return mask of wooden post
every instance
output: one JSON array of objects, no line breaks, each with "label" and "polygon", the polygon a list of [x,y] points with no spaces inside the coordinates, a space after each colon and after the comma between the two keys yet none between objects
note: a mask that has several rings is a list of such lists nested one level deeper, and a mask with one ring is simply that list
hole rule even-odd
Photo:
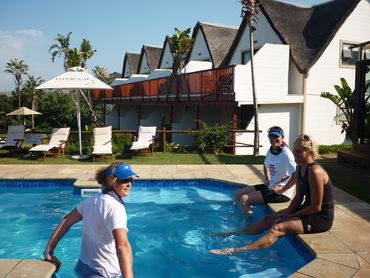
[{"label": "wooden post", "polygon": [[162,137],[163,135],[162,140],[163,148],[163,152],[166,152],[166,128],[167,127],[163,126],[163,130]]},{"label": "wooden post", "polygon": [[236,131],[235,131],[237,128],[237,107],[235,104],[233,114],[233,128],[232,141],[233,139],[232,152],[234,156],[236,152]]}]

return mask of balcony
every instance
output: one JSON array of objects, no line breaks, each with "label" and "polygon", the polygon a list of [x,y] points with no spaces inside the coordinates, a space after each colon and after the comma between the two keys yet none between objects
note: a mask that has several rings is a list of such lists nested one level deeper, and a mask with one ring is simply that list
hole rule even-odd
[{"label": "balcony", "polygon": [[114,91],[93,90],[93,100],[96,102],[110,104],[137,103],[145,103],[192,102],[207,101],[211,102],[218,101],[234,101],[235,97],[234,86],[234,70],[235,66],[200,71],[177,75],[171,85],[170,77],[166,77],[129,83],[113,87]]}]

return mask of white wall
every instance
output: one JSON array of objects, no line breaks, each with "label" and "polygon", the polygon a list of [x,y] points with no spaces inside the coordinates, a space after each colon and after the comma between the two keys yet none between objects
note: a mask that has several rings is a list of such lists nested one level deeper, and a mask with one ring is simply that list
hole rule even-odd
[{"label": "white wall", "polygon": [[128,78],[126,77],[130,77],[132,73],[131,70],[131,69],[126,59],[125,62],[125,66],[124,64],[125,71],[123,77]]},{"label": "white wall", "polygon": [[[289,62],[289,46],[285,45],[269,44],[264,44],[254,57],[255,83],[258,101],[264,101],[281,100],[288,95],[288,84]],[[235,100],[239,102],[253,102],[252,90],[251,71],[250,61],[245,65],[239,65],[235,66],[235,77],[234,82],[235,96]]]},{"label": "white wall", "polygon": [[150,70],[145,52],[144,53],[143,58],[140,65],[139,66],[139,74],[147,74],[151,71]]},{"label": "white wall", "polygon": [[200,61],[204,61],[207,60],[211,61],[211,59],[209,51],[205,41],[205,39],[202,31],[199,28],[199,32],[198,32],[194,42],[191,52],[190,60]]},{"label": "white wall", "polygon": [[163,51],[163,55],[160,66],[160,69],[172,69],[173,59],[170,49],[170,46],[168,40],[166,43]]},{"label": "white wall", "polygon": [[344,134],[341,134],[341,126],[336,124],[334,118],[336,114],[336,107],[329,100],[319,97],[320,93],[326,91],[335,93],[334,84],[340,85],[340,78],[344,77],[347,81],[350,87],[354,90],[355,74],[355,69],[343,68],[339,67],[340,51],[341,40],[352,41],[361,43],[369,40],[370,36],[370,3],[366,0],[362,0],[356,8],[339,29],[337,33],[327,48],[322,55],[311,69],[307,81],[307,108],[305,114],[306,128],[304,132],[311,134],[315,137],[319,144],[338,144],[344,142]]},{"label": "white wall", "polygon": [[300,73],[297,68],[291,57],[289,59],[289,73],[288,90],[288,94],[303,94],[303,81],[304,77],[303,74]]},{"label": "white wall", "polygon": [[[280,126],[284,130],[285,136],[285,140],[290,147],[292,147],[294,141],[298,134],[299,134],[301,118],[301,104],[281,104],[277,105],[259,105],[259,129],[263,131],[260,134],[260,145],[263,145],[260,149],[260,155],[265,155],[270,146],[269,141],[267,137],[267,130],[272,126]],[[253,145],[254,139],[254,133],[239,133],[236,137],[236,142],[240,142]],[[236,147],[236,155],[249,155],[253,154],[253,147]],[[254,117],[251,122],[247,128],[247,130],[254,130]]]},{"label": "white wall", "polygon": [[[255,26],[257,30],[253,34],[254,38],[254,49],[259,48],[266,43],[279,44],[283,44],[279,38],[271,27],[266,18],[261,12],[258,16],[258,25]],[[243,33],[238,45],[235,50],[230,61],[230,65],[235,64],[241,64],[242,60],[241,59],[241,53],[246,50],[249,50],[249,31],[246,27]]]}]

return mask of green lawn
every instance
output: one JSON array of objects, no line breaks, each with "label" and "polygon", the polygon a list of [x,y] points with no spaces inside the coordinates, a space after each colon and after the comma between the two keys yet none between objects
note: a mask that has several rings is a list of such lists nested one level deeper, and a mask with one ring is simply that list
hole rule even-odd
[{"label": "green lawn", "polygon": [[[126,158],[119,155],[115,155],[109,158],[109,162],[116,161],[121,161],[132,164],[153,164],[157,165],[170,164],[174,165],[179,164],[262,164],[264,160],[264,156],[256,158],[252,156],[234,156],[230,154],[219,155],[211,154],[183,153],[166,153],[158,152],[156,153],[147,155],[143,154],[134,155],[132,158]],[[44,160],[35,158],[29,159],[29,155],[26,153],[17,153],[14,157],[5,151],[0,151],[0,164],[80,164],[84,165],[89,164],[93,164],[92,160],[80,161],[72,160],[69,155],[60,156],[58,160],[53,157],[48,157]],[[107,160],[95,162],[96,163],[107,163]]]}]

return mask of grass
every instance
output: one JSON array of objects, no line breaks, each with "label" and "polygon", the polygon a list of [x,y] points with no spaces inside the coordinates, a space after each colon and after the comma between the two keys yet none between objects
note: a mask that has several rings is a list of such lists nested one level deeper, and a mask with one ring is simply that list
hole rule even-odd
[{"label": "grass", "polygon": [[[148,154],[147,158],[144,154],[135,155],[131,158],[127,158],[117,155],[110,158],[108,162],[115,161],[119,161],[134,164],[168,165],[187,164],[201,165],[208,164],[262,164],[264,159],[264,155],[257,158],[250,156],[235,156],[228,154],[221,155],[188,153],[166,153],[158,152],[153,154]],[[369,169],[362,168],[356,165],[343,162],[337,161],[335,153],[327,155],[319,161],[328,172],[334,185],[366,202],[370,204],[370,176]],[[82,165],[97,164],[106,164],[108,161],[101,161],[93,163],[92,161],[81,161],[71,160],[69,155],[62,156],[58,159],[51,157],[47,157],[44,161],[39,159],[29,159],[28,153],[17,153],[14,157],[5,151],[0,151],[0,164],[78,164]]]}]

